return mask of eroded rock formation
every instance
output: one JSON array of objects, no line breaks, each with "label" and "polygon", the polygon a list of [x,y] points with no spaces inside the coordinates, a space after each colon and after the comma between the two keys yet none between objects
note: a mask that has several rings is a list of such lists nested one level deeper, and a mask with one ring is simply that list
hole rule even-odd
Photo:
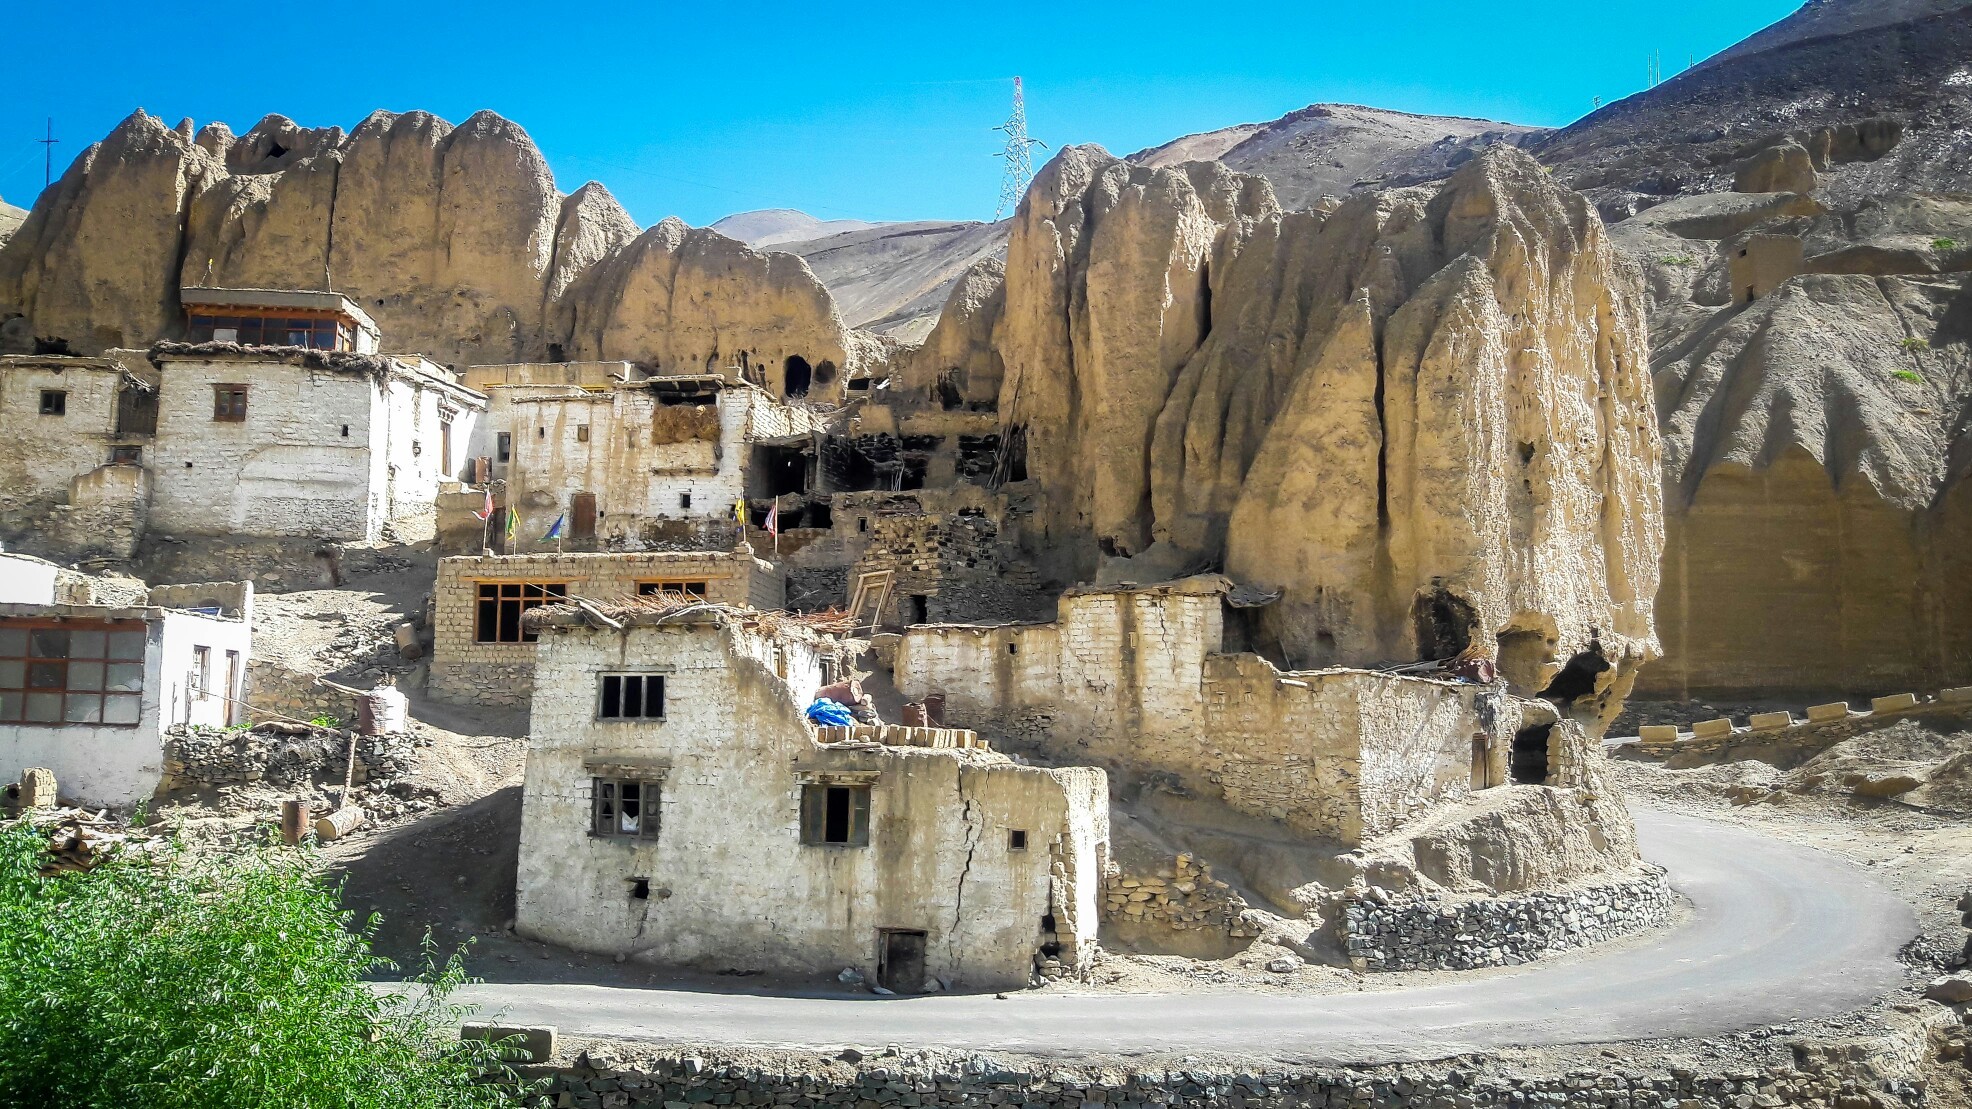
[{"label": "eroded rock formation", "polygon": [[981,377],[988,350],[1005,360],[997,401],[1003,425],[1026,428],[1027,470],[1049,497],[1037,553],[1063,579],[1152,580],[1217,563],[1241,581],[1282,591],[1258,628],[1256,645],[1298,666],[1446,657],[1470,645],[1498,655],[1520,686],[1543,689],[1573,655],[1592,653],[1606,691],[1657,650],[1651,619],[1661,538],[1657,435],[1650,407],[1640,278],[1612,247],[1594,210],[1516,151],[1492,151],[1440,186],[1358,196],[1331,213],[1281,213],[1264,181],[1207,162],[1151,169],[1074,146],[1042,170],[1015,220],[1000,303],[965,285],[908,371],[913,383]]},{"label": "eroded rock formation", "polygon": [[790,357],[847,371],[883,357],[882,345],[845,327],[822,285],[796,256],[764,255],[715,234],[668,222],[643,234],[605,189],[592,182],[564,198],[538,149],[518,125],[485,111],[456,127],[428,113],[374,113],[347,136],[338,128],[310,129],[273,115],[238,137],[222,124],[170,127],[140,110],[78,159],[0,250],[0,319],[17,316],[0,336],[14,350],[39,344],[85,352],[177,336],[180,285],[333,289],[354,297],[378,321],[392,350],[419,351],[443,362],[485,364],[579,356],[687,367],[782,364]]}]

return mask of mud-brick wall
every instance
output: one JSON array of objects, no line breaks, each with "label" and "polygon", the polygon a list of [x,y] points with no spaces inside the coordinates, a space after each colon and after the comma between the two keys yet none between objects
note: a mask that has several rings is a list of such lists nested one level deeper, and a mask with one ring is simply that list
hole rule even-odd
[{"label": "mud-brick wall", "polygon": [[484,581],[567,582],[570,594],[605,601],[633,596],[640,580],[696,580],[706,582],[708,601],[769,611],[782,607],[785,585],[778,569],[745,553],[701,552],[690,553],[650,552],[636,554],[483,556],[447,558],[439,562],[435,594],[434,648],[429,687],[435,696],[450,701],[512,707],[527,704],[532,693],[535,652],[534,643],[480,643],[475,640],[477,586]]}]

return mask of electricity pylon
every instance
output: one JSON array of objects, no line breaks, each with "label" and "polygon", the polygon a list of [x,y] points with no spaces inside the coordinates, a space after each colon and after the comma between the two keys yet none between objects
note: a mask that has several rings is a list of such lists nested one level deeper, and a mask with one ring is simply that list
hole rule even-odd
[{"label": "electricity pylon", "polygon": [[1007,143],[998,156],[1005,164],[1000,197],[994,218],[996,222],[1009,212],[1016,209],[1033,176],[1031,149],[1036,146],[1047,146],[1040,140],[1031,138],[1027,132],[1022,78],[1015,76],[1012,112],[1007,122],[994,128],[1007,134]]}]

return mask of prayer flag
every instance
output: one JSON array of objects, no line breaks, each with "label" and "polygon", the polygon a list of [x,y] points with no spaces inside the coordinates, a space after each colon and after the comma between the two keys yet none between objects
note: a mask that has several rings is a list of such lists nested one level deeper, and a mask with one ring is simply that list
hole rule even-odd
[{"label": "prayer flag", "polygon": [[484,505],[482,510],[474,513],[475,517],[483,522],[489,520],[494,510],[494,499],[489,484],[485,490]]},{"label": "prayer flag", "polygon": [[562,537],[566,517],[564,513],[557,518],[546,534],[542,537],[542,541],[554,540]]},{"label": "prayer flag", "polygon": [[505,533],[506,540],[511,543],[516,536],[518,524],[518,513],[510,506],[506,511],[507,515]]},{"label": "prayer flag", "polygon": [[778,537],[778,500],[775,501],[765,518],[765,530],[771,535]]}]

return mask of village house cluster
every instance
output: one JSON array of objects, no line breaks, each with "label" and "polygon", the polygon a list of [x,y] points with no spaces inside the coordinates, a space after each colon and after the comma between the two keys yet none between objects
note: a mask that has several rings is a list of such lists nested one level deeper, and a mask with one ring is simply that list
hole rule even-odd
[{"label": "village house cluster", "polygon": [[[1487,896],[1521,881],[1622,879],[1638,864],[1621,809],[1529,800],[1595,792],[1599,748],[1567,698],[1496,681],[1489,665],[1296,669],[1255,639],[1252,612],[1278,599],[1213,572],[1146,582],[1068,582],[1033,554],[1046,495],[1026,473],[1025,429],[1001,424],[986,383],[844,375],[829,361],[695,366],[681,375],[622,360],[448,367],[396,352],[358,304],[335,292],[184,288],[182,328],[141,350],[0,356],[0,537],[12,548],[88,566],[130,563],[158,543],[219,548],[251,538],[318,554],[352,544],[405,546],[434,561],[424,693],[441,700],[530,711],[515,926],[524,934],[585,951],[684,966],[840,976],[891,992],[1004,988],[1083,972],[1107,930],[1146,950],[1224,951],[1269,926],[1235,889],[1256,887],[1187,847],[1185,821],[1292,842],[1308,865],[1272,902],[1319,930],[1371,884]],[[169,729],[230,726],[249,717],[253,581],[159,586],[136,596],[98,596],[89,576],[25,555],[0,556],[0,775],[46,766],[76,800],[131,807],[157,789]],[[1567,868],[1509,858],[1524,842],[1596,842]],[[831,700],[855,714],[852,724],[810,712]],[[1432,822],[1429,851],[1408,835]]]}]

